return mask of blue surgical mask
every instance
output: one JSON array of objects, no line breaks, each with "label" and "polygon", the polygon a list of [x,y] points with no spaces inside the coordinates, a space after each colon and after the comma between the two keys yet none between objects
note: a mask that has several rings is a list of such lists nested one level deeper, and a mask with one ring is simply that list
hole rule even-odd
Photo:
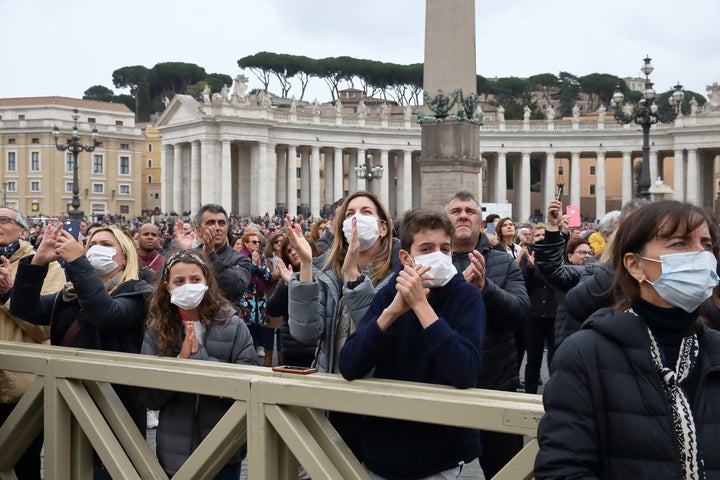
[{"label": "blue surgical mask", "polygon": [[653,282],[646,280],[655,289],[659,296],[671,304],[684,310],[689,313],[694,311],[706,300],[711,297],[713,290],[718,284],[719,278],[716,272],[717,266],[717,260],[711,252],[705,251],[687,252],[663,255],[657,260],[640,256],[646,260],[661,263],[662,274]]}]

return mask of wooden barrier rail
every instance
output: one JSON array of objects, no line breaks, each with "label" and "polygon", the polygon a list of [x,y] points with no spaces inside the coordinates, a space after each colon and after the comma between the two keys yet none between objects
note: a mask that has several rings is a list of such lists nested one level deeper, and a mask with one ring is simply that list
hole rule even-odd
[{"label": "wooden barrier rail", "polygon": [[171,359],[100,351],[0,342],[0,369],[35,373],[39,376],[0,430],[0,480],[15,479],[12,467],[29,443],[43,428],[45,445],[45,478],[50,480],[92,478],[92,451],[96,451],[114,479],[164,479],[168,477],[109,384],[113,383],[232,398],[236,401],[211,433],[198,447],[173,478],[178,479],[211,478],[226,462],[243,442],[247,441],[249,479],[296,480],[298,461],[314,479],[367,479],[368,475],[322,413],[329,410],[521,434],[534,438],[494,479],[531,479],[533,460],[537,451],[536,428],[543,411],[540,396],[477,389],[459,390],[449,387],[375,379],[348,382],[337,375],[317,374],[303,376],[274,372],[267,368],[201,361]]}]

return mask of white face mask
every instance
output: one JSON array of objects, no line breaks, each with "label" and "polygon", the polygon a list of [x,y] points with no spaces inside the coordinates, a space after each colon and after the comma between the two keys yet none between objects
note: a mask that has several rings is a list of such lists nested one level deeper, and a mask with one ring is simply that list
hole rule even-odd
[{"label": "white face mask", "polygon": [[360,244],[359,251],[363,252],[369,249],[375,244],[379,237],[378,219],[373,216],[356,213],[355,215],[347,218],[343,221],[343,232],[348,242],[350,241],[352,230],[352,219],[357,218],[356,225]]},{"label": "white face mask", "polygon": [[430,288],[435,288],[445,286],[457,273],[457,269],[452,263],[452,258],[439,250],[428,254],[414,257],[414,265],[421,265],[424,267],[430,266],[431,268],[427,273],[435,277],[433,280],[423,280],[423,286]]},{"label": "white face mask", "polygon": [[647,281],[656,291],[667,302],[688,312],[692,312],[711,296],[714,288],[718,285],[717,261],[714,255],[706,251],[661,255],[659,260],[641,257],[646,260],[661,263],[662,273],[654,282]]},{"label": "white face mask", "polygon": [[112,248],[99,245],[94,245],[89,248],[85,255],[94,270],[100,275],[105,275],[115,270],[119,265],[112,259],[118,252]]},{"label": "white face mask", "polygon": [[197,283],[193,284],[185,284],[171,290],[171,303],[184,310],[192,310],[198,307],[202,301],[208,288],[205,283]]}]

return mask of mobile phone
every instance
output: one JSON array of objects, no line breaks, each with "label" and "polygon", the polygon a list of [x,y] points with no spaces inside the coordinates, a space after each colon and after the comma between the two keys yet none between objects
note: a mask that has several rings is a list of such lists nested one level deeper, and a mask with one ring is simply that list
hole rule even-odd
[{"label": "mobile phone", "polygon": [[299,374],[307,374],[316,373],[317,369],[315,368],[299,366],[286,365],[283,365],[272,367],[272,370],[276,372],[290,373]]},{"label": "mobile phone", "polygon": [[80,220],[72,219],[63,221],[63,229],[72,235],[74,239],[78,240],[80,231]]},{"label": "mobile phone", "polygon": [[[561,201],[561,198],[563,194],[564,186],[563,184],[559,184],[558,187],[556,196],[556,200]],[[553,218],[558,218],[558,211],[556,211],[552,213]]]},{"label": "mobile phone", "polygon": [[493,222],[491,222],[486,224],[486,233],[493,235],[495,235],[496,231],[495,230],[495,223]]}]

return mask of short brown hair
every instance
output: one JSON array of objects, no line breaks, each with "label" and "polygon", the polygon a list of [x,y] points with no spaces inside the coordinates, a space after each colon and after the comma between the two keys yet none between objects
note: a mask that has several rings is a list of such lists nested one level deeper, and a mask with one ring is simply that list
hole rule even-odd
[{"label": "short brown hair", "polygon": [[455,228],[451,220],[444,214],[434,211],[423,209],[411,209],[404,214],[399,230],[399,237],[402,249],[409,251],[414,241],[415,234],[427,230],[443,230],[451,239],[455,232]]}]

